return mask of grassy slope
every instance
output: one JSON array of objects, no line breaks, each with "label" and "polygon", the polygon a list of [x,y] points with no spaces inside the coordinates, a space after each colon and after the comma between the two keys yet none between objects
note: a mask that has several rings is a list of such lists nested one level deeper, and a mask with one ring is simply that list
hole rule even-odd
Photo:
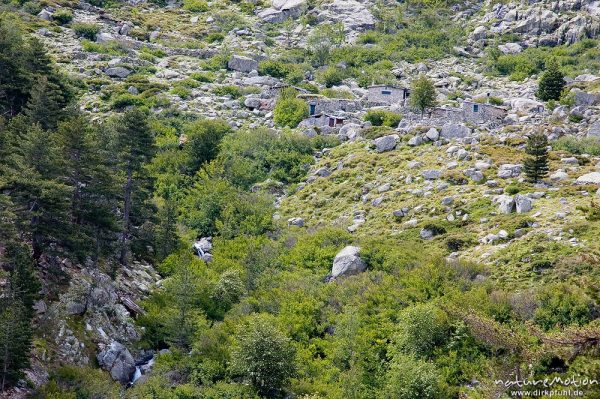
[{"label": "grassy slope", "polygon": [[[433,254],[448,254],[452,252],[446,245],[448,237],[460,238],[468,243],[461,251],[461,257],[491,265],[491,274],[503,284],[527,286],[542,278],[551,279],[575,276],[581,272],[569,260],[581,255],[600,250],[596,237],[600,230],[598,223],[586,223],[583,213],[575,207],[588,205],[596,187],[574,186],[572,181],[557,183],[550,190],[542,190],[523,183],[518,184],[522,192],[546,191],[546,196],[534,202],[533,210],[526,214],[497,214],[497,206],[491,202],[492,195],[484,194],[490,188],[484,184],[450,185],[446,190],[438,191],[436,187],[446,174],[428,190],[429,185],[419,176],[423,170],[434,169],[445,170],[448,162],[455,160],[445,153],[448,146],[438,147],[427,145],[414,148],[403,145],[397,150],[379,154],[369,149],[366,142],[344,144],[331,150],[330,154],[319,161],[315,167],[329,166],[334,170],[340,162],[344,166],[326,178],[319,178],[283,201],[280,211],[284,219],[291,217],[303,217],[309,227],[334,225],[345,228],[351,226],[354,211],[365,211],[366,221],[355,234],[357,240],[375,236],[392,237],[399,242],[413,241],[415,246],[424,246]],[[516,184],[513,179],[496,179],[497,166],[503,163],[520,161],[523,154],[519,148],[487,144],[482,144],[479,152],[493,161],[492,167],[484,173],[487,179],[495,179],[501,188]],[[427,242],[420,239],[419,232],[428,222],[446,228],[447,233]],[[496,233],[505,229],[510,235],[511,240],[491,245],[478,244],[479,239],[490,233]],[[594,169],[593,162],[568,173],[573,179]],[[552,152],[551,171],[565,167],[560,160],[561,153]],[[527,222],[536,224],[534,228],[529,227],[525,236],[513,238],[514,229],[527,226]],[[458,215],[453,223],[445,219],[450,211],[470,214],[467,222]],[[451,172],[460,175],[462,170],[474,166],[474,159],[470,161],[458,161],[460,166]],[[410,215],[403,218],[393,217],[393,211],[404,207],[410,208]],[[391,189],[383,194],[378,193],[377,188],[384,183],[391,183]],[[452,195],[455,201],[448,207],[441,205],[441,199]],[[409,169],[407,164],[415,159],[424,165],[417,169]],[[408,227],[403,223],[412,218],[418,219],[417,227]],[[370,185],[371,189],[366,196],[366,202],[361,199],[362,189]],[[538,271],[547,261],[558,268]],[[373,206],[371,200],[383,196],[384,200],[380,206]],[[426,194],[417,196],[411,192],[421,188]],[[556,217],[558,211],[568,215],[562,220]],[[406,176],[413,176],[413,183],[405,184]],[[577,245],[567,241],[573,237],[578,239]],[[586,197],[581,192],[586,189],[592,194]]]}]

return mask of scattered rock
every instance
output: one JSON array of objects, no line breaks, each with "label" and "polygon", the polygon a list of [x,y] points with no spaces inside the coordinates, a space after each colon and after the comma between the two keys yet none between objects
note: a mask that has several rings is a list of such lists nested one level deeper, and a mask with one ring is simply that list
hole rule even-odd
[{"label": "scattered rock", "polygon": [[427,180],[435,180],[440,178],[441,176],[441,171],[437,170],[426,170],[422,172],[422,176]]},{"label": "scattered rock", "polygon": [[299,227],[303,227],[304,225],[304,218],[294,217],[289,219],[288,220],[288,225],[293,226]]}]

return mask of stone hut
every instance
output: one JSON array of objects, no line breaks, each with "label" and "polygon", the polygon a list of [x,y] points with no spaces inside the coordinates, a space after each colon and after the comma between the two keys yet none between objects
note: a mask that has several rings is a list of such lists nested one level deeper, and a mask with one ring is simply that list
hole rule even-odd
[{"label": "stone hut", "polygon": [[505,108],[487,103],[480,103],[467,100],[464,100],[462,104],[462,108],[464,119],[465,121],[477,123],[494,122],[501,121],[507,116],[507,111]]},{"label": "stone hut", "polygon": [[407,88],[391,85],[376,85],[368,87],[368,102],[372,105],[388,105],[399,104],[404,106],[410,95],[410,90]]},{"label": "stone hut", "polygon": [[363,110],[363,105],[360,100],[350,99],[346,99],[328,98],[320,95],[312,94],[301,94],[297,97],[304,99],[309,106],[309,115],[314,116],[320,114],[336,114],[342,112],[357,112]]}]

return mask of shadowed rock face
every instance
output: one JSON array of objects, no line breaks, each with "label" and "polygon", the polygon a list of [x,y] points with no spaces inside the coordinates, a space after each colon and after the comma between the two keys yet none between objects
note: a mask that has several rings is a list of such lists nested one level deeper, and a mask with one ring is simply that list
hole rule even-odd
[{"label": "shadowed rock face", "polygon": [[124,384],[126,384],[130,382],[135,372],[135,361],[128,349],[117,341],[114,341],[97,355],[97,359],[99,364],[104,370],[109,371],[111,376],[114,380]]}]

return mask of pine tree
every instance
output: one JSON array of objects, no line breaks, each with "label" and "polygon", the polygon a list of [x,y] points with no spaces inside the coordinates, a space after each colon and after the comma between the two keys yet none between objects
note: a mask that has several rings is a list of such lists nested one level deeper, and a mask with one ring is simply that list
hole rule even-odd
[{"label": "pine tree", "polygon": [[157,227],[156,238],[156,246],[158,259],[163,260],[177,248],[179,242],[177,228],[177,210],[173,201],[167,200],[160,210],[158,218],[159,219],[159,223]]},{"label": "pine tree", "polygon": [[42,76],[33,88],[30,94],[30,98],[25,107],[24,112],[31,124],[39,124],[44,130],[55,129],[58,122],[63,116],[64,112],[62,108],[63,99],[60,91],[60,87],[50,82],[47,77]]},{"label": "pine tree", "polygon": [[32,332],[29,319],[25,317],[26,310],[22,303],[14,298],[12,294],[3,293],[4,296],[0,298],[0,392],[3,392],[7,386],[16,382],[22,375],[22,370],[29,366],[29,355],[31,346]]},{"label": "pine tree", "polygon": [[548,163],[548,154],[547,150],[548,142],[547,137],[542,133],[534,133],[528,137],[528,141],[526,147],[526,152],[529,156],[524,160],[524,170],[528,180],[531,182],[536,183],[546,176],[547,176],[549,168]]},{"label": "pine tree", "polygon": [[[154,153],[153,135],[147,122],[147,114],[138,109],[132,109],[121,116],[116,122],[116,139],[119,151],[119,162],[124,172],[123,201],[123,224],[120,242],[120,263],[126,265],[132,237],[132,222],[134,214],[134,199],[138,200],[138,204],[142,205],[148,190],[148,179],[145,175],[144,165],[151,160]],[[144,221],[140,220],[140,224]]]},{"label": "pine tree", "polygon": [[56,133],[56,139],[60,155],[62,180],[70,187],[72,194],[70,200],[70,221],[71,225],[70,246],[81,258],[91,254],[93,259],[97,259],[102,253],[106,252],[108,243],[101,237],[107,237],[117,231],[117,225],[115,212],[117,196],[116,188],[116,182],[114,178],[115,171],[111,168],[107,154],[96,127],[91,124],[83,115],[75,115],[70,119],[60,124]]},{"label": "pine tree", "polygon": [[57,103],[59,110],[63,108],[72,100],[74,93],[64,77],[57,72],[50,57],[39,40],[35,39],[26,39],[21,28],[15,18],[7,15],[0,17],[0,116],[10,118],[20,113],[30,99],[33,90],[39,86],[42,79],[46,79],[47,86],[51,88],[52,96]]},{"label": "pine tree", "polygon": [[564,79],[564,75],[560,69],[558,63],[555,59],[552,59],[547,62],[545,71],[540,79],[538,90],[536,94],[539,99],[543,101],[555,100],[559,100],[566,84]]},{"label": "pine tree", "polygon": [[435,107],[437,103],[435,88],[433,82],[429,80],[425,75],[421,75],[413,82],[410,93],[410,104],[420,112],[422,118],[427,109]]},{"label": "pine tree", "polygon": [[6,386],[15,382],[21,377],[23,369],[28,368],[32,339],[32,333],[31,322],[34,315],[32,306],[40,288],[38,280],[34,270],[34,264],[28,247],[20,243],[11,243],[6,248],[3,262],[9,266],[10,272],[8,284],[0,293],[0,391],[4,391]]},{"label": "pine tree", "polygon": [[27,59],[26,42],[23,37],[21,30],[14,18],[7,16],[0,16],[0,116],[11,117],[18,114],[27,101],[30,88],[31,77],[27,65]]},{"label": "pine tree", "polygon": [[18,139],[9,140],[14,144],[10,149],[11,157],[7,161],[7,172],[4,180],[0,182],[0,188],[9,191],[14,205],[14,212],[17,217],[17,226],[19,230],[27,235],[27,239],[31,240],[35,259],[39,258],[44,250],[48,248],[53,243],[63,242],[68,232],[68,208],[70,192],[69,187],[60,181],[60,168],[54,143],[48,139],[48,134],[37,125],[28,127],[24,133],[14,129],[24,127],[20,118],[9,127],[11,137]]}]

